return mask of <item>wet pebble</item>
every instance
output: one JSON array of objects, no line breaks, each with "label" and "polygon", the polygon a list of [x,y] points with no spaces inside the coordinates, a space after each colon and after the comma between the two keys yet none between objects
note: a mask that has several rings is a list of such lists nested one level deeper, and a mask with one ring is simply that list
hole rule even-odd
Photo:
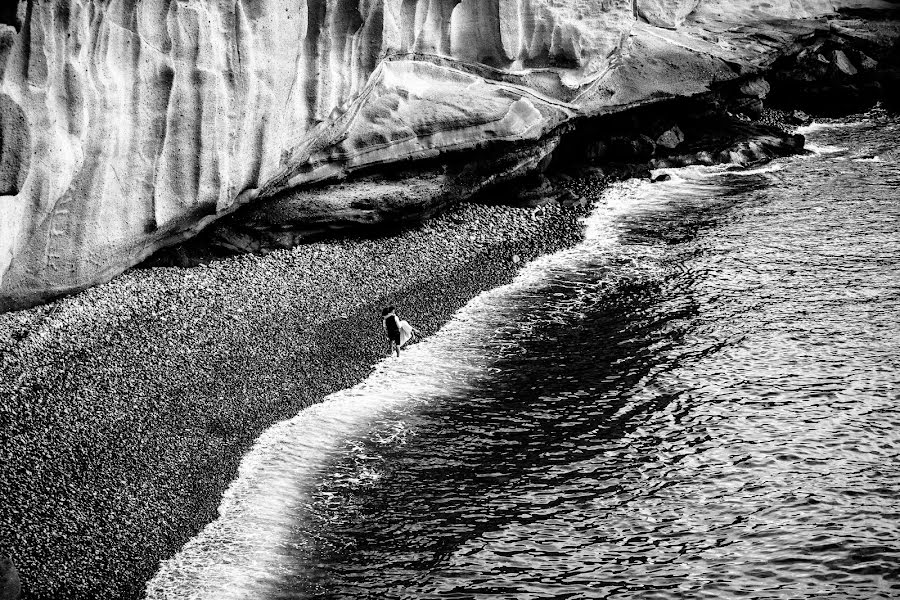
[{"label": "wet pebble", "polygon": [[[160,267],[129,271],[111,282],[42,307],[0,315],[0,474],[0,489],[20,491],[7,496],[0,518],[0,553],[10,553],[33,598],[138,598],[161,559],[168,557],[214,517],[222,494],[235,474],[241,457],[264,429],[332,393],[361,381],[385,352],[380,325],[380,307],[391,303],[425,335],[435,332],[462,305],[483,290],[508,282],[527,259],[577,243],[582,233],[578,211],[548,205],[539,213],[523,208],[463,204],[419,227],[379,240],[342,239],[274,251],[265,256],[243,255],[192,268]],[[584,185],[577,178],[567,184]]]}]

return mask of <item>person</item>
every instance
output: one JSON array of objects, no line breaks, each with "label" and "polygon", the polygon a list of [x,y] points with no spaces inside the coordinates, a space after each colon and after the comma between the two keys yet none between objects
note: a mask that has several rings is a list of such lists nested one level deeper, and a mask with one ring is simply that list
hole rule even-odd
[{"label": "person", "polygon": [[400,321],[396,314],[395,307],[390,306],[382,310],[382,325],[389,342],[389,347],[388,356],[395,351],[399,358],[400,352],[401,338]]},{"label": "person", "polygon": [[395,307],[390,306],[382,310],[382,324],[390,345],[388,356],[395,351],[398,358],[400,354],[400,348],[417,332],[406,320],[400,320],[396,313]]}]

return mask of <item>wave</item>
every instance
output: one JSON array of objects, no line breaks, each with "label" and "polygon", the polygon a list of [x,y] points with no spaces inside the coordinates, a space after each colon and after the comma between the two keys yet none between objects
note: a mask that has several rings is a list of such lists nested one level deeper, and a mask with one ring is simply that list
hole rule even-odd
[{"label": "wave", "polygon": [[655,185],[681,185],[687,183],[706,180],[719,177],[724,175],[743,176],[761,175],[781,171],[784,166],[779,162],[770,162],[762,166],[748,168],[733,163],[729,163],[711,166],[704,166],[698,165],[683,167],[655,169],[651,173],[653,178],[663,174],[669,175],[671,180],[659,182]]},{"label": "wave", "polygon": [[796,133],[804,135],[832,129],[843,129],[857,127],[867,125],[868,121],[862,120],[860,121],[836,122],[814,122],[807,125],[801,126],[796,129]]},{"label": "wave", "polygon": [[[361,452],[354,439],[392,412],[463,392],[486,372],[499,351],[493,340],[550,280],[569,281],[574,272],[604,269],[612,287],[619,279],[636,276],[657,278],[665,248],[620,244],[620,220],[648,208],[657,210],[678,197],[705,198],[722,186],[710,178],[770,173],[781,167],[771,165],[745,171],[720,167],[694,167],[666,170],[674,179],[661,185],[634,180],[611,185],[594,211],[584,220],[584,241],[573,248],[543,257],[524,266],[512,283],[484,293],[473,299],[434,335],[409,348],[400,358],[389,358],[379,362],[365,382],[334,394],[265,431],[242,460],[236,477],[223,496],[216,519],[188,542],[177,555],[163,562],[146,589],[148,599],[232,599],[265,596],[275,590],[282,576],[297,568],[289,539],[309,504],[316,485],[331,464],[342,457]],[[360,455],[359,484],[374,485],[380,476],[377,464]],[[395,422],[385,436],[397,440],[407,433],[402,422]]]},{"label": "wave", "polygon": [[824,144],[806,143],[805,149],[817,155],[823,155],[836,154],[848,151],[850,148],[840,146]]}]

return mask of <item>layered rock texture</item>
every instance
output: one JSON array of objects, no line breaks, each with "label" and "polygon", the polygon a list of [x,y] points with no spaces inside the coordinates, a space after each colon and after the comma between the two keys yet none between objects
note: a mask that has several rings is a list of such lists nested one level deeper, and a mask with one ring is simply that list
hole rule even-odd
[{"label": "layered rock texture", "polygon": [[[553,149],[561,127],[576,120],[675,96],[690,96],[765,68],[798,38],[822,28],[837,6],[878,7],[878,0],[837,2],[833,0],[263,0],[27,0],[0,8],[0,311],[27,305],[108,279],[162,247],[183,240],[243,204],[282,201],[276,208],[313,222],[385,220],[410,210],[427,213],[487,184],[536,166]],[[338,180],[369,176],[395,162],[446,157],[452,168],[432,161],[430,175],[418,190],[377,181],[368,188],[320,188]],[[837,69],[858,68],[832,53]],[[474,168],[464,164],[469,155],[478,157]]]}]

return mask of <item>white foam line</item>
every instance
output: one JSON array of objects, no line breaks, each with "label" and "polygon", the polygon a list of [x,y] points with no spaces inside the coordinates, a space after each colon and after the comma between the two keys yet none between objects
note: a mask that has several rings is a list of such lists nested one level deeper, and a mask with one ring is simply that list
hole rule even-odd
[{"label": "white foam line", "polygon": [[727,174],[737,176],[747,176],[764,174],[778,172],[783,169],[783,164],[775,162],[773,162],[764,166],[751,169],[734,169],[727,171]]},{"label": "white foam line", "polygon": [[862,126],[867,124],[867,121],[856,121],[852,122],[836,122],[832,123],[824,122],[814,122],[808,125],[797,127],[796,132],[800,134],[806,135],[820,131],[834,129],[842,129]]},{"label": "white foam line", "polygon": [[263,595],[272,580],[272,575],[287,567],[279,563],[279,544],[290,537],[292,517],[300,511],[310,491],[303,485],[314,481],[318,471],[346,442],[350,434],[362,429],[382,411],[402,403],[440,393],[451,393],[464,385],[477,370],[476,365],[452,360],[447,356],[448,342],[458,337],[466,323],[459,322],[406,351],[402,359],[388,359],[378,364],[370,377],[358,386],[337,393],[302,411],[294,418],[274,425],[262,434],[242,461],[237,476],[224,495],[219,508],[219,517],[185,545],[179,554],[162,564],[160,570],[147,587],[147,598],[207,599],[256,597]]},{"label": "white foam line", "polygon": [[661,174],[668,174],[672,178],[668,181],[655,184],[660,185],[672,184],[679,185],[689,184],[693,182],[698,182],[702,185],[709,185],[703,181],[724,175],[745,176],[759,175],[781,171],[784,167],[780,162],[770,162],[762,166],[754,168],[744,168],[732,163],[727,163],[711,166],[696,165],[678,168],[665,168],[652,171],[652,176],[656,177]]},{"label": "white foam line", "polygon": [[805,149],[815,154],[820,155],[836,154],[837,153],[848,151],[850,148],[823,144],[821,145],[813,143],[806,143]]},{"label": "white foam line", "polygon": [[352,434],[361,431],[387,409],[441,395],[460,393],[476,374],[482,373],[487,351],[477,345],[503,324],[502,299],[514,289],[522,290],[543,279],[543,271],[552,259],[561,260],[560,253],[525,266],[513,283],[477,296],[435,335],[404,351],[401,359],[387,359],[378,364],[369,378],[360,384],[327,397],[322,403],[309,407],[290,420],[276,424],[262,434],[240,464],[238,475],[225,493],[219,508],[219,517],[185,545],[177,555],[164,562],[146,589],[148,599],[221,599],[262,597],[276,580],[272,574],[287,572],[286,555],[278,547],[291,536],[291,526],[308,498],[309,486],[323,466],[338,455]]}]

